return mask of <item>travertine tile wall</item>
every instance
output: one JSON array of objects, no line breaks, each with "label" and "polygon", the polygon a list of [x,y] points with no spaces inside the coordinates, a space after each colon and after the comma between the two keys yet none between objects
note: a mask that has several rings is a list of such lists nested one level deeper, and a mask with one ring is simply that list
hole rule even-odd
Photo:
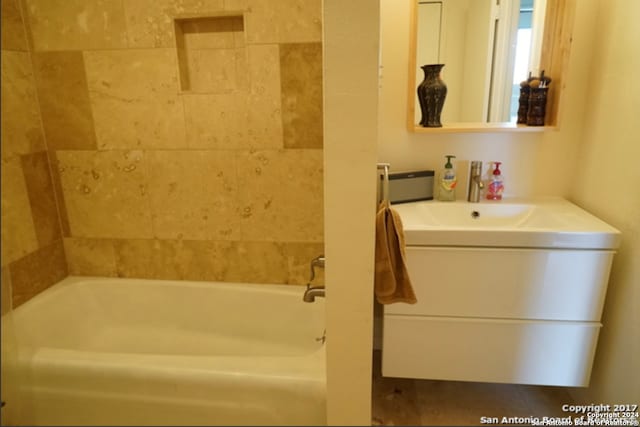
[{"label": "travertine tile wall", "polygon": [[[69,274],[174,279],[304,284],[308,278],[308,262],[323,251],[322,58],[321,0],[131,0],[69,0],[61,3],[48,0],[23,0],[33,54],[33,67],[46,143],[52,151],[53,185],[60,202],[61,226]],[[179,29],[179,41],[187,51],[193,86],[185,88],[181,79],[174,18],[218,16],[230,13],[243,16],[240,33],[238,20],[234,18],[232,45],[220,44],[220,35],[188,22]],[[25,106],[20,120],[39,123],[38,114]],[[41,236],[34,231],[23,239],[30,250]],[[42,141],[26,140],[26,130],[20,143],[43,147]],[[14,122],[25,129],[28,123]]]},{"label": "travertine tile wall", "polygon": [[23,22],[21,8],[18,0],[1,0],[1,23],[1,148],[1,191],[1,288],[2,314],[19,305],[67,275],[60,224],[50,171],[49,160],[43,133],[29,45]]}]

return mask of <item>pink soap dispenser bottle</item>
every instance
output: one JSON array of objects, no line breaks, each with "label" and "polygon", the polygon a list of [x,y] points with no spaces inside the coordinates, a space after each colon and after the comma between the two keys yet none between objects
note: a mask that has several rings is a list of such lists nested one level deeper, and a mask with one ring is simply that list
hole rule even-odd
[{"label": "pink soap dispenser bottle", "polygon": [[490,200],[501,200],[504,188],[503,179],[500,169],[501,162],[493,162],[495,167],[493,171],[491,179],[487,189],[486,198]]}]

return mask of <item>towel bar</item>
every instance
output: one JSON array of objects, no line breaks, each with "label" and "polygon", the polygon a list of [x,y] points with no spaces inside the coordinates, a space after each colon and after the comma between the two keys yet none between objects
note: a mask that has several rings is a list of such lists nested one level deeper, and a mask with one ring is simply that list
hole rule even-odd
[{"label": "towel bar", "polygon": [[377,163],[377,169],[382,169],[383,171],[382,187],[381,196],[382,202],[389,200],[389,175],[390,163]]}]

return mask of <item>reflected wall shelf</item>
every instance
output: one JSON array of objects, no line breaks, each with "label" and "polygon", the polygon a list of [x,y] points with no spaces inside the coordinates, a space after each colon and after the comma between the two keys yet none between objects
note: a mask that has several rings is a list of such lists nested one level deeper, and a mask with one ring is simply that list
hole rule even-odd
[{"label": "reflected wall shelf", "polygon": [[419,126],[414,126],[413,133],[429,134],[452,133],[484,133],[507,132],[542,132],[550,130],[556,131],[559,127],[555,126],[536,126],[518,125],[514,123],[498,122],[494,123],[451,123],[449,124],[443,123],[443,127],[439,128],[427,128]]}]

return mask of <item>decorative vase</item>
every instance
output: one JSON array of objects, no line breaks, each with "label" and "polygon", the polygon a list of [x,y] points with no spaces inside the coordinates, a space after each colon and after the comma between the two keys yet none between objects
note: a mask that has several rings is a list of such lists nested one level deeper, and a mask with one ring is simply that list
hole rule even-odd
[{"label": "decorative vase", "polygon": [[421,66],[424,72],[424,80],[418,85],[417,94],[421,109],[422,116],[421,117],[420,125],[424,127],[442,127],[440,118],[447,92],[447,87],[440,77],[440,72],[445,64],[430,64]]},{"label": "decorative vase", "polygon": [[519,103],[519,107],[517,113],[517,124],[527,124],[527,116],[529,105],[530,86],[526,85],[527,86],[521,86],[520,91]]},{"label": "decorative vase", "polygon": [[529,103],[527,115],[527,125],[532,126],[544,126],[545,122],[546,105],[548,88],[544,87],[545,88],[530,88]]}]

